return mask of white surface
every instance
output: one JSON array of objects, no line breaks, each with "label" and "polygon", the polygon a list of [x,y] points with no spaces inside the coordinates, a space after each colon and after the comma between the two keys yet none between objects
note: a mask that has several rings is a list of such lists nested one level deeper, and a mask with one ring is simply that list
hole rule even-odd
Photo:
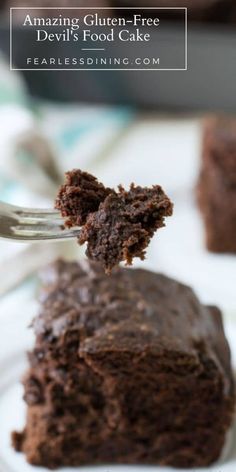
[{"label": "white surface", "polygon": [[111,153],[105,163],[101,162],[100,167],[95,165],[96,175],[100,178],[108,185],[117,186],[118,182],[128,187],[131,181],[141,185],[147,185],[160,184],[168,192],[174,194],[174,192],[184,192],[188,189],[193,187],[198,174],[200,153],[201,149],[201,128],[199,119],[187,118],[176,118],[160,117],[155,116],[147,118],[142,117],[129,129],[127,134],[124,138]]},{"label": "white surface", "polygon": [[215,304],[225,311],[230,312],[236,316],[236,260],[235,256],[227,255],[219,255],[208,252],[205,247],[204,232],[201,217],[190,194],[187,200],[176,200],[174,215],[167,223],[166,228],[162,230],[156,237],[148,252],[148,259],[155,269],[182,281],[188,285],[192,286],[202,301],[207,304]]}]

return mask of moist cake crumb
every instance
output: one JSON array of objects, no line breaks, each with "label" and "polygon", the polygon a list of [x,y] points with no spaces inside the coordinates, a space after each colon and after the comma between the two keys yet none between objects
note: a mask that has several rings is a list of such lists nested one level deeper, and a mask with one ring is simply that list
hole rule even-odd
[{"label": "moist cake crumb", "polygon": [[110,273],[112,269],[122,261],[125,261],[127,265],[131,265],[134,257],[144,259],[147,246],[156,231],[165,225],[165,217],[172,216],[173,206],[170,200],[159,185],[155,185],[150,188],[132,185],[127,192],[120,184],[117,191],[106,187],[93,176],[80,170],[74,170],[66,173],[66,183],[61,188],[56,199],[55,207],[61,211],[62,216],[66,218],[65,223],[66,227],[82,226],[78,240],[81,245],[87,242],[87,249],[86,254],[88,258],[101,263],[106,272]]},{"label": "moist cake crumb", "polygon": [[86,172],[79,170],[73,170],[66,173],[66,180],[64,185],[62,185],[58,193],[55,203],[55,208],[61,211],[62,216],[66,219],[65,224],[67,227],[80,226],[86,223],[87,216],[91,213],[97,211],[101,202],[103,202],[108,195],[112,192],[112,190],[104,187],[102,183],[98,182],[97,178]]}]

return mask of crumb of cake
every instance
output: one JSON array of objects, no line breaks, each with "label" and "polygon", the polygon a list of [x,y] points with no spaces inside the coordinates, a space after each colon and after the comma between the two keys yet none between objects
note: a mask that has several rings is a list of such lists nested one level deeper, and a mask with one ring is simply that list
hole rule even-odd
[{"label": "crumb of cake", "polygon": [[79,170],[73,170],[66,173],[66,180],[64,185],[62,185],[58,193],[55,203],[55,208],[59,210],[64,218],[66,218],[65,222],[65,226],[69,227],[76,226],[80,226],[86,223],[87,216],[92,212],[97,211],[101,202],[112,192],[112,190],[104,187],[102,183],[98,182],[97,178],[86,172]]},{"label": "crumb of cake", "polygon": [[23,431],[23,433],[21,432],[13,431],[11,435],[11,439],[13,448],[18,452],[19,452],[23,449],[22,448],[24,442],[25,436]]},{"label": "crumb of cake", "polygon": [[146,251],[151,239],[156,231],[165,225],[165,218],[172,215],[173,205],[170,200],[158,184],[150,188],[132,185],[127,192],[120,184],[117,191],[106,187],[90,174],[77,170],[66,173],[66,183],[61,187],[56,200],[56,208],[60,210],[63,217],[66,218],[65,226],[82,226],[78,240],[80,245],[87,243],[87,253],[88,258],[101,263],[108,274],[114,267],[123,261],[128,265],[132,264],[133,258],[137,257],[144,261]]},{"label": "crumb of cake", "polygon": [[164,226],[164,217],[172,215],[172,204],[159,185],[149,188],[136,187],[132,184],[129,191],[125,191],[120,185],[118,192],[109,195],[100,205],[98,211],[89,215],[85,224],[82,229],[79,239],[79,244],[88,243],[86,255],[90,258],[101,262],[105,270],[108,272],[121,261],[125,261],[127,265],[131,265],[134,257],[138,257],[143,261],[145,257],[145,251],[156,230]]}]

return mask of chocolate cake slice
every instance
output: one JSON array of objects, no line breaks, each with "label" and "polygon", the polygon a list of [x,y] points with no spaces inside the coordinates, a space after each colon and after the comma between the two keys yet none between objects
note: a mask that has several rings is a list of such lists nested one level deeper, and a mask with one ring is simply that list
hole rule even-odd
[{"label": "chocolate cake slice", "polygon": [[151,188],[136,186],[132,183],[128,192],[120,185],[117,191],[106,187],[93,176],[80,170],[74,170],[66,174],[66,182],[60,189],[54,206],[60,210],[62,215],[65,219],[65,226],[69,227],[76,226],[83,226],[78,239],[80,245],[87,243],[87,256],[94,261],[99,261],[108,274],[120,261],[125,261],[127,265],[131,265],[134,257],[139,257],[142,261],[145,257],[145,251],[156,230],[164,226],[165,217],[172,215],[173,206],[169,199],[160,186],[156,185]]},{"label": "chocolate cake slice", "polygon": [[236,253],[236,119],[231,117],[221,116],[212,116],[205,119],[203,134],[203,146],[201,170],[197,188],[197,197],[200,209],[204,220],[206,235],[206,244],[208,249],[213,252],[226,253]]},{"label": "chocolate cake slice", "polygon": [[33,322],[36,338],[34,349],[29,354],[30,367],[24,378],[24,398],[28,406],[26,425],[22,433],[13,432],[13,442],[16,449],[23,452],[31,464],[54,468],[61,466],[78,466],[88,464],[157,464],[181,467],[194,467],[207,466],[219,458],[233,417],[234,405],[234,389],[229,349],[223,330],[221,314],[217,308],[202,306],[190,288],[162,275],[139,269],[117,269],[107,278],[99,264],[86,261],[79,263],[70,263],[59,261],[45,271],[40,313]]}]

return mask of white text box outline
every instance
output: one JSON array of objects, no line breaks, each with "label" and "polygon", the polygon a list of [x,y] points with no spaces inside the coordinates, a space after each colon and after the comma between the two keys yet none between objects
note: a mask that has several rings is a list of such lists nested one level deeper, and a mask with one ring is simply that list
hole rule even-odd
[{"label": "white text box outline", "polygon": [[169,68],[165,69],[159,68],[113,68],[106,69],[92,68],[50,68],[13,68],[12,59],[13,56],[12,51],[13,42],[12,37],[12,12],[15,10],[39,10],[37,9],[46,10],[110,10],[110,7],[39,7],[11,7],[10,10],[10,70],[13,71],[75,71],[117,71],[188,71],[188,30],[187,17],[188,7],[113,7],[113,10],[185,10],[185,68]]}]

